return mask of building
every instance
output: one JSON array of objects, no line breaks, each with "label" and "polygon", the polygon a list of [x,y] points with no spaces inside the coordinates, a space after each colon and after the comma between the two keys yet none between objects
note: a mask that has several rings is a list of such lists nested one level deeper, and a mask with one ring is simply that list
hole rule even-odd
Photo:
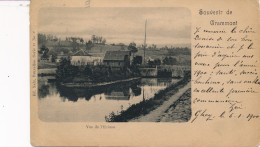
[{"label": "building", "polygon": [[112,67],[118,67],[118,68],[122,67],[129,66],[132,61],[133,56],[132,58],[131,53],[130,51],[107,51],[104,57],[103,61],[105,65]]},{"label": "building", "polygon": [[71,56],[71,64],[75,66],[93,65],[100,65],[102,62],[102,58],[100,57],[96,57],[89,54],[87,52],[83,50],[79,50],[79,51],[72,55]]}]

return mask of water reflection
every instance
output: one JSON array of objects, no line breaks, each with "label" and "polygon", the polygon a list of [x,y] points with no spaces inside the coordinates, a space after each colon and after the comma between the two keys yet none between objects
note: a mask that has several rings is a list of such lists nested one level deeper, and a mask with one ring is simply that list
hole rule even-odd
[{"label": "water reflection", "polygon": [[[129,100],[131,94],[134,94],[132,95],[137,96],[141,94],[141,88],[136,85],[139,85],[141,80],[137,80],[129,82],[125,83],[122,83],[110,86],[95,88],[97,89],[78,88],[70,88],[58,85],[55,86],[63,99],[67,99],[70,101],[77,102],[79,98],[83,98],[88,101],[95,95],[104,93],[106,99],[111,100]],[[44,93],[44,88],[43,91]]]},{"label": "water reflection", "polygon": [[48,79],[55,78],[51,76],[46,76],[44,77],[39,77],[38,82],[38,97],[40,98],[44,98],[50,95],[56,94],[57,92],[55,85],[55,83],[50,83],[49,84]]},{"label": "water reflection", "polygon": [[48,78],[44,77],[39,77],[38,81],[39,109],[39,116],[41,120],[46,121],[61,121],[65,122],[70,121],[105,121],[104,117],[112,112],[118,113],[122,110],[126,109],[132,105],[138,103],[144,99],[148,99],[153,97],[159,90],[163,89],[173,83],[177,82],[179,80],[173,79],[144,78],[137,80],[133,81],[100,88],[96,89],[76,88],[69,88],[59,85],[55,83],[49,83]]},{"label": "water reflection", "polygon": [[50,92],[49,91],[49,85],[44,85],[44,84],[40,86],[39,89],[39,90],[38,94],[39,92],[38,96],[39,98],[43,98],[47,96],[47,94],[48,96]]}]

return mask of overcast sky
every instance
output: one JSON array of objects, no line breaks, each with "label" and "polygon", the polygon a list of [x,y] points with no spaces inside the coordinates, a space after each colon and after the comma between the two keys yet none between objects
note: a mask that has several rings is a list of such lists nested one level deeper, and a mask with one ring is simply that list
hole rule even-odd
[{"label": "overcast sky", "polygon": [[137,45],[143,44],[144,40],[144,25],[147,18],[147,44],[157,44],[158,46],[167,45],[186,44],[190,44],[191,18],[189,10],[184,8],[49,8],[40,10],[39,19],[39,33],[53,34],[64,39],[67,36],[77,36],[86,39],[90,39],[93,34],[105,37],[108,43],[123,43],[128,44],[133,41],[137,43]]}]

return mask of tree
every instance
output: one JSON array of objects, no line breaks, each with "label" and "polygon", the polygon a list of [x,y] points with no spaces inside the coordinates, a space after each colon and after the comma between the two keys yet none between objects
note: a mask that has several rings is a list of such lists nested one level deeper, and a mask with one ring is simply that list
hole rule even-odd
[{"label": "tree", "polygon": [[91,50],[91,49],[93,46],[93,44],[91,40],[89,40],[86,44],[86,50]]},{"label": "tree", "polygon": [[129,52],[130,50],[134,55],[138,50],[136,46],[136,43],[133,42],[129,44],[128,48]]},{"label": "tree", "polygon": [[91,67],[87,65],[84,70],[84,74],[88,76],[92,76],[93,72]]},{"label": "tree", "polygon": [[169,61],[169,58],[167,57],[166,56],[163,60],[163,64],[168,65]]},{"label": "tree", "polygon": [[47,42],[47,38],[45,34],[43,34],[39,33],[38,36],[38,44],[45,44]]},{"label": "tree", "polygon": [[84,41],[83,38],[80,38],[80,41],[83,45]]},{"label": "tree", "polygon": [[99,38],[99,43],[101,43],[103,39],[101,35]]},{"label": "tree", "polygon": [[155,65],[161,65],[161,60],[159,59],[155,59],[154,62]]},{"label": "tree", "polygon": [[71,61],[70,57],[66,57],[68,58],[61,58],[61,60],[58,66],[57,65],[56,75],[56,79],[59,81],[63,81],[67,79],[68,78],[73,77],[77,76],[75,75],[78,74],[79,70],[80,69],[76,66],[71,65]]},{"label": "tree", "polygon": [[51,57],[51,62],[55,62],[57,58],[57,56],[53,54]]},{"label": "tree", "polygon": [[47,35],[47,40],[52,41],[54,38],[54,36],[50,34]]},{"label": "tree", "polygon": [[48,58],[49,56],[48,55],[49,49],[44,45],[43,45],[38,52],[40,54],[42,54],[42,58]]},{"label": "tree", "polygon": [[144,49],[144,47],[147,48],[147,44],[144,46],[142,43],[141,48]]},{"label": "tree", "polygon": [[75,52],[79,50],[79,44],[77,42],[77,38],[71,37],[72,42],[72,46],[73,50],[71,51]]},{"label": "tree", "polygon": [[151,47],[153,48],[151,49],[156,49],[157,46],[154,44],[153,43]]},{"label": "tree", "polygon": [[92,39],[91,37],[93,43],[96,43],[96,39],[97,40],[95,35],[92,35]]},{"label": "tree", "polygon": [[102,44],[105,45],[106,41],[105,37],[102,41]]},{"label": "tree", "polygon": [[176,58],[169,57],[165,57],[163,60],[163,64],[168,65],[176,65],[177,63],[177,62]]}]

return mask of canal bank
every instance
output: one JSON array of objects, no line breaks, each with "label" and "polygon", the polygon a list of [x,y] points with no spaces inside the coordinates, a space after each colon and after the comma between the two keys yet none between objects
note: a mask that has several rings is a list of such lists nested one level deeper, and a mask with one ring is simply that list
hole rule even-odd
[{"label": "canal bank", "polygon": [[111,113],[106,119],[106,121],[111,122],[126,122],[130,121],[145,122],[154,122],[158,121],[164,112],[176,101],[181,97],[181,95],[185,93],[190,87],[191,86],[190,81],[190,76],[185,76],[184,78],[176,83],[175,83],[164,89],[155,94],[154,97],[147,100],[144,100],[137,104],[135,104],[130,107],[126,110],[121,111],[117,116],[113,113]]},{"label": "canal bank", "polygon": [[191,116],[191,88],[190,88],[176,101],[162,114],[159,120],[161,122],[186,122],[190,120]]},{"label": "canal bank", "polygon": [[[190,106],[190,97],[186,97],[187,93],[189,93],[191,84],[189,83],[182,88],[175,94],[171,96],[169,100],[165,101],[161,106],[154,110],[149,113],[149,114],[130,120],[130,122],[184,122],[188,121],[191,115]],[[185,99],[185,103],[180,103],[184,101]]]}]

